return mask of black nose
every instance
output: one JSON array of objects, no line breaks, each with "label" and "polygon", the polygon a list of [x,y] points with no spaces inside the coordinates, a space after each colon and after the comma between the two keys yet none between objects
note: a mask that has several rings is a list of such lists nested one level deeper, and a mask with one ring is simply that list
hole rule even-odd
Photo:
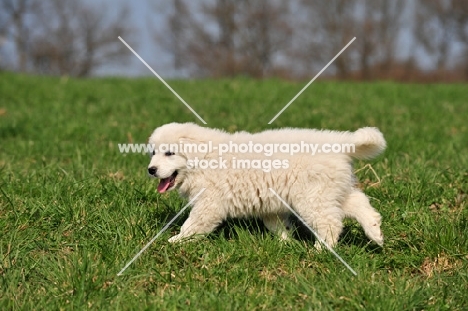
[{"label": "black nose", "polygon": [[157,171],[157,168],[153,166],[153,167],[148,168],[148,173],[151,175],[155,175]]}]

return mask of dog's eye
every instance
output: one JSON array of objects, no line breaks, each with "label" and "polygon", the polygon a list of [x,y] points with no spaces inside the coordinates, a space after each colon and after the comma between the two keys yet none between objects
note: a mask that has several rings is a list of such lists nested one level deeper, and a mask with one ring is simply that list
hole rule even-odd
[{"label": "dog's eye", "polygon": [[171,156],[175,154],[175,153],[170,151],[166,151],[165,154],[165,156]]}]

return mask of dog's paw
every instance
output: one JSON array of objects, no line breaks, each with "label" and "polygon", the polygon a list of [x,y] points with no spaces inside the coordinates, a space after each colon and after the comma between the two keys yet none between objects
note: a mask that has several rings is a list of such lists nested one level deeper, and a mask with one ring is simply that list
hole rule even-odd
[{"label": "dog's paw", "polygon": [[186,235],[178,234],[168,239],[168,242],[173,243],[179,243],[192,242],[200,239],[205,236],[203,235]]},{"label": "dog's paw", "polygon": [[179,234],[178,234],[174,236],[173,236],[170,238],[168,240],[169,243],[178,243],[180,242],[185,238]]},{"label": "dog's paw", "polygon": [[381,225],[382,217],[377,211],[368,209],[368,211],[358,219],[359,222],[362,226],[367,237],[378,245],[383,246],[384,240],[383,235],[381,231]]},{"label": "dog's paw", "polygon": [[314,249],[315,247],[316,251],[320,253],[320,251],[321,253],[324,247],[325,247],[321,242],[317,241],[314,244]]},{"label": "dog's paw", "polygon": [[379,226],[376,225],[376,229],[374,230],[368,230],[368,232],[366,232],[366,235],[372,240],[380,246],[383,246],[384,242],[384,238]]},{"label": "dog's paw", "polygon": [[290,235],[288,231],[284,231],[280,233],[279,237],[280,241],[285,242],[290,241],[291,239]]},{"label": "dog's paw", "polygon": [[372,222],[370,223],[364,228],[366,233],[367,237],[376,243],[381,246],[383,246],[384,240],[383,234],[382,234],[380,226],[381,224],[381,219],[380,215],[377,214],[374,218]]}]

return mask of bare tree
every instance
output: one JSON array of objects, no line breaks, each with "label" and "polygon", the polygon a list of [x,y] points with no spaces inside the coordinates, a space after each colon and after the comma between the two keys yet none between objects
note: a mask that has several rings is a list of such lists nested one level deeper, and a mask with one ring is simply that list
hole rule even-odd
[{"label": "bare tree", "polygon": [[455,18],[457,22],[457,31],[458,37],[463,44],[464,45],[462,53],[459,63],[462,65],[464,72],[464,76],[467,81],[468,79],[468,0],[460,0],[453,3],[454,7],[454,11],[456,12]]},{"label": "bare tree", "polygon": [[257,76],[265,76],[269,74],[273,68],[274,57],[286,49],[290,41],[292,30],[289,24],[288,15],[289,8],[285,2],[280,2],[276,3],[265,0],[254,1],[256,2],[245,1],[245,13],[241,16],[239,29],[240,39],[240,48],[246,59],[243,63],[254,72],[255,71]]},{"label": "bare tree", "polygon": [[127,58],[130,54],[117,38],[120,35],[128,40],[131,30],[128,26],[128,8],[122,8],[116,17],[111,18],[102,13],[107,11],[105,7],[88,7],[81,3],[70,1],[51,0],[42,4],[36,15],[36,21],[37,29],[31,37],[31,58],[33,68],[38,71],[49,74],[80,76],[88,76],[101,65],[115,61],[121,61]]},{"label": "bare tree", "polygon": [[382,76],[389,73],[391,66],[395,61],[396,39],[397,38],[401,27],[404,4],[402,0],[395,0],[391,1],[385,0],[360,0],[356,8],[358,12],[362,12],[362,16],[358,16],[353,22],[357,31],[359,50],[359,54],[360,63],[359,70],[363,79],[369,79],[376,75]]},{"label": "bare tree", "polygon": [[16,66],[18,70],[23,72],[27,70],[27,63],[28,43],[30,28],[27,22],[27,15],[33,13],[37,4],[37,0],[0,0],[0,23],[1,31],[0,35],[5,38],[12,38],[16,47],[17,61]]},{"label": "bare tree", "polygon": [[51,0],[47,1],[33,0],[0,0],[0,35],[14,44],[17,62],[16,69],[22,71],[30,70],[41,73],[78,76],[86,76],[91,74],[95,69],[104,64],[123,60],[130,56],[127,50],[117,39],[119,35],[128,37],[132,29],[128,26],[128,9],[122,8],[116,16],[111,17],[104,6],[97,6],[75,1],[69,1]]},{"label": "bare tree", "polygon": [[321,66],[349,42],[354,36],[358,39],[333,63],[338,78],[348,78],[352,72],[359,72],[360,77],[366,79],[372,78],[380,71],[388,71],[395,58],[395,46],[401,26],[401,17],[404,7],[404,0],[316,0],[312,1],[302,0],[300,4],[302,19],[297,28],[303,30],[297,35],[300,39],[300,44],[296,44],[296,51],[298,58]]},{"label": "bare tree", "polygon": [[437,70],[442,71],[447,70],[448,61],[453,46],[453,42],[459,38],[459,27],[457,19],[458,14],[457,9],[458,3],[467,1],[465,0],[418,0],[415,17],[416,21],[415,34],[415,38],[426,53],[435,60]]},{"label": "bare tree", "polygon": [[183,63],[179,59],[184,59],[184,66],[199,75],[207,75],[214,76],[246,74],[259,77],[268,75],[274,68],[274,59],[286,46],[291,31],[286,21],[288,6],[280,1],[271,1],[261,0],[253,2],[249,1],[221,0],[202,3],[199,7],[195,4],[177,0],[173,4],[164,33],[170,33],[169,40],[161,40],[161,34],[156,36],[156,42],[165,45],[168,50],[172,52],[178,65]]},{"label": "bare tree", "polygon": [[[300,10],[297,15],[298,24],[295,28],[303,30],[296,34],[296,40],[293,53],[295,57],[296,61],[300,61],[304,64],[303,68],[307,71],[316,70],[320,68],[345,46],[356,34],[357,30],[354,23],[355,14],[356,0],[318,0],[312,1],[302,0],[300,3]],[[332,66],[339,78],[346,78],[353,69],[356,62],[356,45],[354,44],[334,62]]]},{"label": "bare tree", "polygon": [[151,18],[166,18],[166,23],[162,28],[158,28],[153,24],[151,19],[147,22],[150,29],[154,29],[153,34],[154,41],[158,43],[162,48],[172,56],[173,67],[177,70],[182,70],[190,64],[190,60],[187,60],[188,53],[187,48],[188,36],[191,32],[190,30],[193,24],[192,17],[190,10],[183,0],[174,0],[174,1],[162,3],[153,3],[154,14]]},{"label": "bare tree", "polygon": [[[213,25],[212,27],[217,30],[217,33],[212,33],[205,27],[198,25],[194,27],[196,36],[208,43],[207,47],[194,42],[190,46],[195,53],[195,61],[205,68],[209,68],[209,74],[215,76],[236,74],[242,71],[238,51],[238,47],[236,43],[239,27],[239,18],[242,13],[238,1],[232,0],[217,0],[214,4],[208,5],[206,4],[202,6],[202,11],[207,18],[212,21]],[[207,58],[204,51],[208,46],[214,54]],[[212,61],[216,59],[216,63]]]},{"label": "bare tree", "polygon": [[396,61],[397,40],[403,27],[408,26],[403,24],[405,21],[403,17],[405,9],[408,8],[404,1],[405,0],[395,0],[391,1],[385,0],[380,0],[378,11],[380,14],[380,19],[378,23],[378,37],[380,41],[379,48],[379,61],[381,65],[380,70],[387,75],[391,67]]},{"label": "bare tree", "polygon": [[8,28],[8,23],[7,16],[5,15],[3,10],[0,10],[0,70],[2,70],[6,68],[5,59],[4,61],[5,55],[3,48],[4,44],[7,42]]},{"label": "bare tree", "polygon": [[378,44],[376,40],[377,29],[376,24],[376,12],[378,5],[378,0],[375,1],[371,0],[363,0],[360,4],[361,8],[363,11],[363,16],[359,19],[354,21],[356,30],[359,30],[359,38],[357,44],[359,44],[359,62],[360,66],[359,70],[363,79],[371,79],[371,73],[372,57],[375,56]]}]

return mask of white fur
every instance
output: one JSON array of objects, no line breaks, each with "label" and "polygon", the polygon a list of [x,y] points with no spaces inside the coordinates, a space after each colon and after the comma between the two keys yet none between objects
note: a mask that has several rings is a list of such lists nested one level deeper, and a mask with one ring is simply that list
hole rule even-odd
[{"label": "white fur", "polygon": [[189,217],[182,226],[179,234],[172,237],[169,241],[173,242],[188,238],[196,234],[206,234],[212,232],[225,218],[256,216],[262,218],[266,227],[286,239],[290,225],[288,219],[289,211],[268,188],[271,188],[289,204],[315,231],[324,240],[332,247],[336,244],[343,227],[343,217],[352,217],[362,225],[367,236],[379,245],[383,245],[383,237],[380,230],[381,216],[370,204],[366,196],[356,187],[352,167],[352,158],[367,159],[374,157],[383,151],[387,145],[379,130],[375,128],[362,128],[354,132],[325,131],[306,129],[289,129],[270,130],[254,134],[239,132],[231,134],[218,130],[201,127],[192,123],[172,123],[156,128],[148,142],[157,146],[164,143],[207,143],[211,141],[214,146],[231,141],[238,144],[252,141],[256,143],[297,143],[304,142],[321,144],[328,143],[354,143],[356,148],[355,153],[325,154],[275,154],[271,157],[258,153],[252,154],[228,153],[221,156],[230,164],[234,157],[238,159],[271,159],[288,160],[289,168],[272,169],[269,173],[259,169],[241,169],[230,166],[226,169],[187,169],[187,161],[195,159],[219,159],[218,151],[193,153],[189,154],[180,150],[175,155],[166,155],[160,152],[152,156],[149,167],[156,169],[155,177],[166,178],[178,171],[173,189],[177,189],[181,195],[190,199],[200,192],[202,188],[207,188],[195,201]]}]

